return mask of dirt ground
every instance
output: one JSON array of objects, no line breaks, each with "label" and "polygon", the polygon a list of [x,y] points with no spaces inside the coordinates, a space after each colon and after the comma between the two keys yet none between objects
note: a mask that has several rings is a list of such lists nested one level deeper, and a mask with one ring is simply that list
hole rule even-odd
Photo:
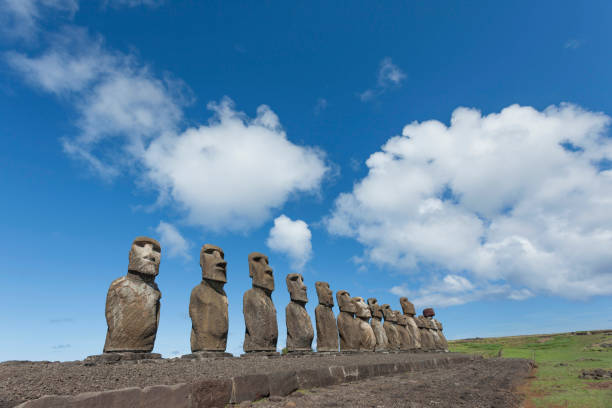
[{"label": "dirt ground", "polygon": [[[235,358],[212,360],[188,360],[180,359],[158,360],[144,360],[140,363],[100,364],[89,366],[79,362],[0,362],[0,408],[9,408],[27,400],[38,398],[46,394],[63,395],[74,395],[82,392],[108,390],[134,386],[143,387],[152,385],[186,383],[203,378],[226,378],[238,375],[317,368],[327,366],[394,362],[458,356],[453,353],[387,354],[364,353],[355,355],[309,356],[286,358]],[[384,377],[347,385],[318,390],[306,394],[296,393],[282,401],[261,401],[257,405],[267,403],[275,407],[295,400],[296,406],[413,407],[437,406],[476,407],[482,406],[509,407],[516,400],[509,390],[516,380],[522,378],[528,365],[526,360],[490,359],[463,363],[449,369],[428,370],[408,373],[394,377]]]},{"label": "dirt ground", "polygon": [[523,397],[515,391],[516,386],[523,381],[529,374],[531,366],[527,360],[509,359],[487,359],[443,369],[432,369],[416,372],[410,372],[388,377],[378,377],[362,381],[296,392],[284,398],[274,397],[250,403],[241,403],[240,407],[255,407],[259,408],[322,407],[388,408],[395,407],[418,408],[430,407],[443,408],[449,407],[492,408],[502,408],[519,407]]}]

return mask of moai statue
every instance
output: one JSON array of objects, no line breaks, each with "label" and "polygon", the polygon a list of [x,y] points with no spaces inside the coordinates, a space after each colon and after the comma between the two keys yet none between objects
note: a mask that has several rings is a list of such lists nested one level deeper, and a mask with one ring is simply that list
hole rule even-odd
[{"label": "moai statue", "polygon": [[340,312],[337,318],[337,324],[340,341],[340,350],[344,352],[347,351],[358,351],[360,344],[360,335],[359,320],[355,318],[356,306],[352,300],[349,293],[345,290],[336,291],[336,297],[340,311]]},{"label": "moai statue", "polygon": [[433,316],[435,316],[434,308],[427,308],[423,310],[423,315],[427,320],[429,331],[433,338],[436,351],[437,350],[444,350],[444,346],[443,346],[441,338],[440,338],[437,325],[433,319]]},{"label": "moai statue", "polygon": [[190,295],[189,314],[192,321],[191,342],[191,349],[193,353],[197,352],[224,353],[226,348],[228,329],[228,302],[224,287],[227,281],[226,270],[227,263],[224,259],[224,253],[221,248],[210,244],[204,244],[200,252],[200,265],[202,273],[202,282],[194,287]]},{"label": "moai statue", "polygon": [[105,311],[108,328],[104,349],[104,353],[125,352],[150,353],[153,349],[159,322],[160,304],[161,294],[154,280],[158,274],[161,257],[161,248],[159,243],[154,239],[146,237],[138,237],[133,241],[129,255],[128,274],[115,280],[111,284],[107,294]]},{"label": "moai statue", "polygon": [[396,327],[397,322],[395,314],[388,304],[383,304],[382,307],[384,318],[384,322],[383,327],[387,336],[389,344],[389,350],[394,351],[399,350],[401,342],[400,340],[399,333]]},{"label": "moai statue", "polygon": [[400,350],[407,351],[415,349],[414,342],[412,336],[408,327],[408,317],[404,315],[400,312],[396,311],[396,315],[398,327],[397,328],[399,333],[400,339]]},{"label": "moai statue", "polygon": [[274,289],[274,282],[273,271],[269,264],[267,256],[261,253],[254,252],[248,255],[249,269],[249,275],[252,279],[252,288],[245,293],[243,297],[243,312],[245,320],[245,336],[243,348],[246,353],[255,352],[260,352],[275,353],[278,335],[278,330],[276,316],[276,310],[270,295]]},{"label": "moai statue", "polygon": [[323,282],[317,281],[315,285],[318,297],[319,305],[315,308],[315,312],[317,335],[317,352],[338,352],[338,330],[333,310],[334,303],[333,298],[333,294],[327,282]]},{"label": "moai statue", "polygon": [[435,346],[433,337],[429,331],[427,319],[422,316],[418,316],[415,320],[419,329],[421,337],[421,349],[425,351],[431,351],[435,349]]},{"label": "moai statue", "polygon": [[415,317],[416,313],[414,305],[405,297],[400,297],[400,304],[402,308],[403,314],[408,317],[408,323],[407,328],[411,333],[414,343],[414,347],[419,350],[422,347],[421,342],[421,336],[419,328],[416,322]]},{"label": "moai statue", "polygon": [[376,344],[375,351],[384,351],[388,349],[389,345],[388,339],[384,329],[381,321],[383,317],[382,309],[378,303],[376,298],[369,298],[367,302],[372,316],[370,323],[376,338]]},{"label": "moai statue", "polygon": [[287,305],[285,313],[286,317],[287,337],[286,344],[288,352],[312,352],[311,346],[314,335],[314,333],[310,318],[304,306],[308,302],[307,293],[307,289],[303,282],[303,276],[297,273],[287,274],[286,281],[287,287],[290,294],[291,302]]},{"label": "moai statue", "polygon": [[446,338],[444,334],[443,333],[443,327],[441,322],[435,319],[433,319],[434,323],[437,325],[438,329],[438,333],[440,337],[442,346],[444,351],[448,352],[448,343]]},{"label": "moai statue", "polygon": [[352,299],[356,307],[356,315],[358,319],[360,335],[360,340],[359,351],[374,351],[376,346],[376,338],[373,330],[369,323],[371,317],[371,313],[369,308],[362,297],[353,297]]}]

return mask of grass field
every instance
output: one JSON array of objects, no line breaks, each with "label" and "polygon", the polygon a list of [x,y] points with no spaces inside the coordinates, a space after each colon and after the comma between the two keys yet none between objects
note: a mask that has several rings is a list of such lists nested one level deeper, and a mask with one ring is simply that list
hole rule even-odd
[{"label": "grass field", "polygon": [[506,358],[525,358],[535,360],[538,366],[534,377],[524,388],[527,397],[525,407],[539,407],[612,408],[612,380],[590,380],[578,378],[583,369],[603,368],[612,370],[612,347],[605,344],[612,344],[612,329],[581,335],[570,333],[543,335],[533,335],[493,338],[484,338],[450,341],[450,351],[481,354],[487,357],[496,357],[500,355]]}]

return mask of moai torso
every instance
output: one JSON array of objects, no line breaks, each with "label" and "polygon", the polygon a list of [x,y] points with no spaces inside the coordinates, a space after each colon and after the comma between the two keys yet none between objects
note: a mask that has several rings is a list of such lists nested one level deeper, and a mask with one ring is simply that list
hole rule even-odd
[{"label": "moai torso", "polygon": [[202,271],[202,282],[192,289],[188,311],[192,321],[191,342],[191,352],[203,351],[222,352],[226,349],[228,329],[228,300],[223,287],[226,282],[226,264],[223,251],[218,247],[206,243],[202,248],[200,254],[200,264]]},{"label": "moai torso", "polygon": [[406,351],[411,350],[415,348],[414,343],[411,333],[407,327],[408,323],[408,318],[400,313],[401,312],[396,312],[396,316],[398,324],[397,328],[399,333],[400,339],[400,350]]},{"label": "moai torso", "polygon": [[395,316],[389,305],[386,304],[382,306],[383,310],[384,318],[384,322],[383,327],[387,336],[389,344],[389,350],[399,350],[401,342],[396,326]]},{"label": "moai torso", "polygon": [[104,348],[104,352],[151,352],[153,348],[159,323],[160,302],[161,294],[153,278],[158,274],[161,255],[161,249],[158,241],[145,237],[138,237],[133,242],[129,257],[128,274],[112,282],[107,293],[105,313],[108,327]]},{"label": "moai torso", "polygon": [[372,328],[369,323],[371,317],[371,313],[363,298],[359,297],[355,297],[352,299],[356,306],[356,316],[359,323],[360,340],[359,351],[374,351],[376,346],[376,338]]},{"label": "moai torso", "polygon": [[253,279],[253,288],[244,293],[243,300],[243,312],[245,320],[245,337],[243,345],[244,352],[269,351],[276,351],[278,332],[275,307],[271,298],[271,294],[274,289],[274,281],[271,269],[268,264],[268,260],[266,256],[260,253],[250,253],[249,260],[250,275]]},{"label": "moai torso", "polygon": [[402,309],[403,313],[407,318],[408,323],[406,327],[410,332],[416,349],[422,349],[421,338],[421,333],[416,321],[415,316],[416,312],[413,304],[405,297],[401,297],[400,302]]},{"label": "moai torso", "polygon": [[189,314],[192,320],[191,343],[191,348],[192,352],[203,351],[225,351],[226,349],[228,330],[228,302],[227,297],[223,289],[219,291],[212,287],[210,283],[205,281],[193,288],[190,299]]},{"label": "moai torso", "polygon": [[441,339],[438,333],[437,326],[433,320],[433,316],[435,316],[435,312],[433,308],[427,308],[423,310],[423,318],[425,325],[426,329],[427,329],[432,340],[432,350],[442,350],[443,348]]},{"label": "moai torso", "polygon": [[333,299],[332,292],[329,288],[329,284],[325,282],[316,282],[315,285],[317,292],[319,303],[315,309],[315,314],[317,334],[317,352],[334,351],[332,352],[338,351],[338,330],[335,316],[332,308],[334,304]]},{"label": "moai torso", "polygon": [[372,317],[370,321],[371,326],[376,339],[376,343],[375,350],[380,351],[387,350],[389,346],[388,339],[381,320],[383,316],[382,310],[380,306],[375,298],[368,298],[368,305],[370,309]]},{"label": "moai torso", "polygon": [[287,341],[286,345],[289,352],[296,351],[312,351],[312,341],[314,337],[314,332],[310,318],[304,306],[308,300],[306,291],[306,287],[303,283],[303,278],[301,274],[289,274],[286,279],[291,298],[291,302],[287,306],[285,311],[287,332]]},{"label": "moai torso", "polygon": [[357,351],[360,345],[361,337],[359,324],[359,320],[355,318],[356,307],[352,301],[348,292],[341,290],[336,293],[336,295],[340,312],[337,319],[337,324],[340,342],[340,351]]},{"label": "moai torso", "polygon": [[430,351],[435,349],[434,339],[429,330],[427,326],[426,319],[422,316],[416,317],[416,322],[420,332],[421,336],[421,341],[422,349],[425,350]]}]

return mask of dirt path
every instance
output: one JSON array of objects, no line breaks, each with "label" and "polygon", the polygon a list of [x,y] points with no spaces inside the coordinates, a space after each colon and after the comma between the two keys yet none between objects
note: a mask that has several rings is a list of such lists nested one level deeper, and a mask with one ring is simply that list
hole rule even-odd
[{"label": "dirt path", "polygon": [[415,408],[433,407],[440,408],[452,407],[487,408],[507,408],[520,406],[522,396],[514,390],[529,375],[531,367],[529,361],[510,359],[488,359],[443,369],[432,369],[416,372],[411,372],[389,377],[379,377],[367,380],[294,393],[284,398],[276,398],[261,400],[254,403],[242,403],[240,407],[268,408],[313,407],[341,407],[370,408],[404,407]]}]

